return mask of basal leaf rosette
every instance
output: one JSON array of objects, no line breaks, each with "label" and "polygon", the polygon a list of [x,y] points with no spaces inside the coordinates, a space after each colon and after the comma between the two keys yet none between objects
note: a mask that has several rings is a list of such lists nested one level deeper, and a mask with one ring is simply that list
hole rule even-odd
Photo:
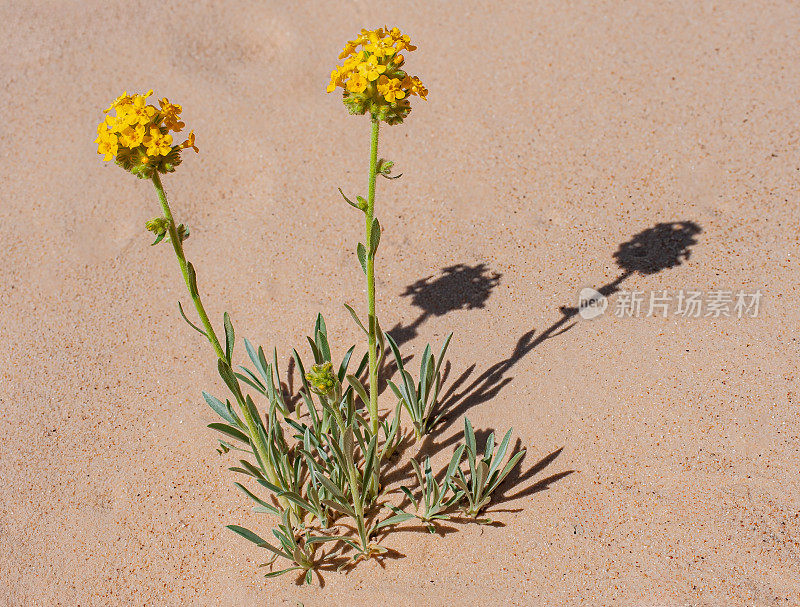
[{"label": "basal leaf rosette", "polygon": [[343,88],[343,101],[351,114],[364,114],[369,112],[373,118],[391,125],[401,123],[411,111],[410,97],[417,96],[424,100],[428,92],[417,76],[411,76],[404,70],[405,58],[402,51],[411,52],[418,48],[411,44],[409,36],[401,33],[397,27],[385,28],[373,30],[362,29],[357,39],[348,41],[339,57],[345,62],[333,70],[327,92],[333,92],[338,87]]},{"label": "basal leaf rosette", "polygon": [[175,145],[172,133],[179,133],[185,126],[180,117],[183,108],[163,97],[159,102],[159,108],[147,103],[147,98],[154,94],[151,89],[148,93],[128,95],[126,91],[103,112],[107,115],[97,128],[98,153],[103,155],[105,161],[115,160],[116,164],[140,178],[152,178],[154,172],[165,173],[172,172],[181,162],[181,151],[189,147],[198,152],[193,131],[190,131],[186,141]]}]

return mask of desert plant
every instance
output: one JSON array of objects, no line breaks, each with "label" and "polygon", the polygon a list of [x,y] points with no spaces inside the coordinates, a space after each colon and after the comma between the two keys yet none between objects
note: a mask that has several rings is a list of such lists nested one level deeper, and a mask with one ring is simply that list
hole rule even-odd
[{"label": "desert plant", "polygon": [[456,474],[452,476],[452,483],[462,491],[467,500],[467,506],[463,509],[468,516],[476,517],[490,502],[492,493],[508,475],[525,453],[525,448],[513,455],[501,470],[500,467],[508,449],[513,428],[508,430],[495,453],[494,448],[495,437],[493,432],[489,434],[483,448],[483,455],[479,458],[476,443],[476,437],[469,419],[465,419],[465,452],[469,469],[468,479],[459,465],[456,469]]},{"label": "desert plant", "polygon": [[450,520],[450,515],[446,512],[463,498],[463,492],[455,488],[451,481],[459,466],[463,457],[464,445],[460,445],[455,451],[441,481],[437,481],[432,472],[430,458],[426,457],[423,468],[415,458],[411,460],[421,494],[418,500],[411,489],[404,485],[400,487],[402,491],[410,501],[415,509],[415,513],[408,513],[397,507],[389,506],[396,516],[391,522],[397,523],[414,518],[422,522],[430,533],[434,533],[436,529],[434,522],[438,520]]},{"label": "desert plant", "polygon": [[[234,524],[228,528],[271,553],[270,567],[281,557],[289,565],[266,574],[270,577],[299,570],[310,584],[313,571],[332,559],[350,564],[388,551],[376,539],[377,531],[416,517],[429,526],[449,516],[446,512],[468,493],[469,511],[477,511],[517,460],[517,455],[487,487],[479,472],[472,472],[468,483],[460,469],[464,452],[475,469],[474,435],[457,448],[442,480],[435,481],[427,458],[423,466],[411,460],[422,493],[418,501],[407,487],[403,488],[418,511],[413,514],[397,511],[384,517],[385,471],[393,466],[405,435],[401,417],[405,409],[418,439],[432,429],[440,417],[438,398],[442,380],[441,365],[452,335],[448,335],[437,359],[427,346],[422,356],[419,381],[415,383],[405,368],[397,343],[382,331],[376,312],[375,265],[382,230],[375,211],[376,176],[394,179],[392,161],[377,158],[379,123],[400,124],[410,114],[410,96],[426,97],[427,91],[418,78],[406,74],[404,53],[415,50],[408,37],[395,28],[364,31],[342,51],[343,65],[334,69],[328,91],[343,88],[343,101],[352,114],[369,114],[371,127],[367,196],[345,201],[364,215],[366,242],[356,245],[356,256],[365,276],[367,321],[363,324],[353,307],[345,306],[366,337],[366,350],[359,359],[354,344],[336,361],[324,317],[318,314],[312,335],[307,338],[312,361],[307,366],[296,348],[291,353],[302,383],[298,396],[287,392],[289,383],[281,380],[277,348],[268,357],[263,347],[244,340],[248,363],[236,366],[236,334],[228,312],[222,318],[224,340],[220,341],[205,310],[199,290],[196,269],[187,261],[183,244],[190,230],[174,220],[160,177],[175,170],[188,147],[197,151],[193,132],[179,145],[172,138],[186,127],[181,119],[182,108],[162,98],[158,107],[147,103],[150,93],[119,96],[112,104],[98,128],[98,153],[133,174],[154,184],[162,214],[145,224],[155,236],[155,243],[170,242],[200,323],[191,321],[179,302],[180,316],[209,342],[216,356],[217,370],[229,394],[221,398],[203,391],[203,398],[222,420],[208,425],[220,435],[218,453],[239,458],[230,470],[246,478],[234,484],[253,503],[254,512],[270,516],[277,544],[269,543],[254,532]],[[401,378],[389,383],[398,400],[388,416],[381,418],[378,406],[379,374],[389,343]],[[317,547],[330,542],[332,549],[319,555]],[[507,435],[498,458],[505,456]],[[490,458],[486,466],[494,472],[495,462]]]},{"label": "desert plant", "polygon": [[304,581],[309,584],[312,580],[312,573],[316,563],[314,558],[317,545],[333,541],[337,541],[341,538],[330,536],[314,536],[307,530],[298,538],[289,522],[288,511],[284,511],[281,522],[276,529],[273,529],[273,534],[279,542],[279,547],[271,544],[250,530],[236,525],[229,525],[228,528],[246,539],[271,552],[271,556],[264,565],[270,565],[279,557],[283,557],[294,565],[278,570],[267,573],[265,577],[275,577],[293,571],[299,570],[304,572]]},{"label": "desert plant", "polygon": [[416,385],[411,375],[405,368],[398,346],[391,336],[386,336],[394,356],[400,375],[399,386],[389,380],[389,385],[410,416],[416,438],[420,438],[428,433],[442,418],[444,412],[437,412],[439,404],[438,399],[442,380],[440,368],[449,344],[453,334],[449,333],[440,351],[438,358],[432,357],[430,345],[426,345],[421,358],[420,373],[420,378]]}]

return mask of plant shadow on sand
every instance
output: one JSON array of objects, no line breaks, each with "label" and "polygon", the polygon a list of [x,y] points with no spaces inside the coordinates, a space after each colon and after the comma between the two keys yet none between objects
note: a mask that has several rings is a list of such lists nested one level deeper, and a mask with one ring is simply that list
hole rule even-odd
[{"label": "plant shadow on sand", "polygon": [[[471,381],[476,365],[471,365],[451,385],[441,399],[439,411],[445,411],[445,416],[434,433],[428,435],[419,447],[418,456],[432,455],[457,443],[461,435],[456,435],[442,442],[436,442],[436,436],[471,409],[492,399],[513,379],[508,374],[518,362],[544,341],[562,334],[575,326],[579,308],[562,306],[560,318],[538,334],[534,328],[521,335],[508,357],[497,362]],[[499,283],[501,275],[488,270],[484,264],[472,267],[461,265],[444,268],[441,278],[428,277],[408,286],[404,294],[413,296],[412,302],[423,309],[421,315],[408,326],[399,325],[388,332],[406,341],[416,336],[416,328],[430,316],[439,316],[456,309],[483,308],[492,289]],[[678,266],[687,261],[702,229],[696,222],[682,221],[658,224],[639,233],[619,246],[613,256],[622,273],[612,281],[596,290],[606,298],[620,290],[621,284],[633,274],[649,275]],[[550,465],[561,453],[563,447],[552,452],[523,471],[526,455],[499,488],[492,501],[495,505],[527,496],[545,490],[553,483],[571,474],[573,470],[555,473],[528,485],[529,481]],[[392,472],[390,479],[403,478],[410,468]],[[483,441],[490,431],[479,431]],[[450,371],[449,364],[445,368],[445,377]],[[517,438],[516,451],[522,446]]]},{"label": "plant shadow on sand", "polygon": [[387,331],[399,345],[409,341],[418,335],[418,328],[430,317],[442,316],[454,310],[463,309],[467,310],[484,308],[492,290],[499,284],[502,275],[492,271],[483,263],[472,265],[458,264],[443,268],[438,276],[432,275],[408,285],[401,296],[410,297],[413,305],[421,309],[419,316],[409,325],[399,324]]}]

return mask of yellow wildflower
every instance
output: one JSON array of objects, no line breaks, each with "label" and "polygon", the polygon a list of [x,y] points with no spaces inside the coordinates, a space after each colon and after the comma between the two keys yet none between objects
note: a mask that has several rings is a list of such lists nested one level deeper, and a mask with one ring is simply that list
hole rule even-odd
[{"label": "yellow wildflower", "polygon": [[199,149],[195,144],[195,136],[193,132],[194,131],[190,131],[186,141],[185,141],[179,145],[179,149],[191,148],[197,153],[199,153]]},{"label": "yellow wildflower", "polygon": [[368,82],[366,76],[360,73],[356,73],[351,75],[346,84],[348,92],[360,93],[366,89]]},{"label": "yellow wildflower", "polygon": [[126,106],[122,106],[123,113],[122,117],[118,108],[118,121],[121,117],[127,124],[133,125],[140,124],[147,126],[152,120],[157,113],[157,109],[153,106],[146,103],[146,98],[153,94],[151,89],[146,95],[134,95],[132,104]]},{"label": "yellow wildflower", "polygon": [[397,99],[402,99],[406,96],[406,92],[401,87],[401,82],[399,79],[395,78],[390,79],[384,75],[378,81],[377,90],[386,100],[386,101],[391,103]]},{"label": "yellow wildflower", "polygon": [[118,108],[118,107],[127,105],[131,103],[132,99],[128,94],[126,90],[125,92],[116,99],[108,108],[104,110],[104,113],[108,113],[113,110]]},{"label": "yellow wildflower", "polygon": [[343,101],[352,114],[369,114],[375,119],[391,124],[399,124],[406,118],[411,110],[409,95],[417,95],[424,99],[428,93],[417,77],[409,77],[405,70],[406,57],[399,51],[412,51],[417,48],[411,44],[410,37],[400,32],[397,27],[370,30],[362,29],[357,38],[348,41],[339,56],[343,63],[332,71],[326,90],[331,93],[339,87],[344,88]]},{"label": "yellow wildflower", "polygon": [[377,58],[390,57],[395,54],[396,50],[393,46],[394,42],[391,37],[383,38],[383,30],[379,29],[369,33],[369,44],[364,46],[365,50],[371,53]]},{"label": "yellow wildflower", "polygon": [[335,68],[331,73],[330,83],[325,91],[329,93],[334,91],[337,86],[341,84],[342,76],[339,70],[341,68]]},{"label": "yellow wildflower", "polygon": [[342,59],[356,53],[356,47],[362,42],[358,39],[356,40],[348,41],[339,56],[339,59]]},{"label": "yellow wildflower", "polygon": [[119,115],[121,110],[118,107],[117,112],[118,116],[107,115],[101,125],[106,126],[111,132],[118,133],[125,129],[129,125],[123,120],[121,120]]},{"label": "yellow wildflower", "polygon": [[156,173],[171,173],[181,161],[181,152],[188,147],[197,151],[194,133],[190,132],[183,144],[175,146],[172,132],[179,132],[186,126],[180,118],[182,107],[164,98],[159,99],[160,109],[147,103],[147,98],[153,94],[152,90],[144,94],[136,94],[130,95],[126,92],[115,100],[106,112],[114,110],[115,114],[106,114],[97,128],[98,153],[106,160],[114,159],[119,166],[140,178],[150,178]]},{"label": "yellow wildflower", "polygon": [[182,107],[179,105],[170,103],[167,98],[163,98],[159,101],[160,107],[160,113],[163,119],[164,126],[175,132],[179,132],[185,127],[185,123],[180,120],[180,115],[182,111]]},{"label": "yellow wildflower", "polygon": [[428,90],[421,82],[419,78],[415,76],[406,76],[402,84],[403,88],[407,89],[410,94],[417,95],[424,100],[426,100]]},{"label": "yellow wildflower", "polygon": [[150,127],[149,135],[145,137],[143,142],[147,149],[147,154],[150,156],[167,155],[171,150],[172,143],[173,139],[171,133],[163,134],[159,128],[155,126]]},{"label": "yellow wildflower", "polygon": [[141,145],[144,139],[146,132],[145,126],[141,124],[136,125],[127,125],[118,135],[120,145],[127,148],[132,149]]},{"label": "yellow wildflower", "polygon": [[410,37],[401,33],[397,27],[394,27],[387,33],[392,40],[398,51],[404,50],[413,51],[418,48],[410,43]]},{"label": "yellow wildflower", "polygon": [[371,82],[377,80],[386,70],[388,66],[380,64],[375,56],[370,56],[366,61],[359,64],[357,68],[359,73]]},{"label": "yellow wildflower", "polygon": [[118,141],[116,135],[104,128],[105,133],[98,130],[98,137],[95,141],[98,145],[98,153],[104,156],[103,161],[111,161],[116,155],[118,151]]},{"label": "yellow wildflower", "polygon": [[359,52],[345,60],[343,64],[339,69],[340,73],[344,76],[356,70],[357,70],[358,66],[367,59],[367,53],[364,51],[359,51]]}]

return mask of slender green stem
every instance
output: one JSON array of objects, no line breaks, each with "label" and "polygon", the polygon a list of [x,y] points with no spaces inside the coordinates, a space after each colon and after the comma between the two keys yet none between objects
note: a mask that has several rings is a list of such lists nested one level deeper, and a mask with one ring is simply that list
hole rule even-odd
[{"label": "slender green stem", "polygon": [[157,192],[164,216],[168,221],[169,236],[182,273],[191,297],[204,328],[208,339],[219,358],[225,359],[225,354],[223,350],[206,313],[196,286],[196,280],[192,275],[185,257],[181,240],[171,213],[162,183],[158,172],[154,171],[152,179]]},{"label": "slender green stem", "polygon": [[373,434],[378,434],[379,422],[377,402],[378,392],[377,345],[377,326],[375,293],[374,256],[372,249],[372,226],[374,218],[375,193],[379,128],[379,120],[373,118],[371,122],[371,142],[368,199],[366,214],[366,249],[368,253],[366,265],[367,284],[369,345],[368,347],[370,392],[369,390],[369,414]]},{"label": "slender green stem", "polygon": [[[164,216],[168,221],[169,235],[185,281],[191,297],[203,325],[208,339],[215,351],[216,355],[227,363],[227,359],[203,306],[197,287],[194,272],[186,260],[181,240],[170,209],[160,177],[158,172],[154,172],[152,179],[159,198]],[[258,423],[253,417],[245,402],[239,402],[240,407],[247,427],[252,446],[258,453],[265,466],[265,471],[270,481],[274,484],[279,485],[279,480],[269,456],[269,451],[258,430]],[[283,507],[290,510],[298,522],[301,518],[299,514],[285,498],[279,497],[279,501]]]}]

